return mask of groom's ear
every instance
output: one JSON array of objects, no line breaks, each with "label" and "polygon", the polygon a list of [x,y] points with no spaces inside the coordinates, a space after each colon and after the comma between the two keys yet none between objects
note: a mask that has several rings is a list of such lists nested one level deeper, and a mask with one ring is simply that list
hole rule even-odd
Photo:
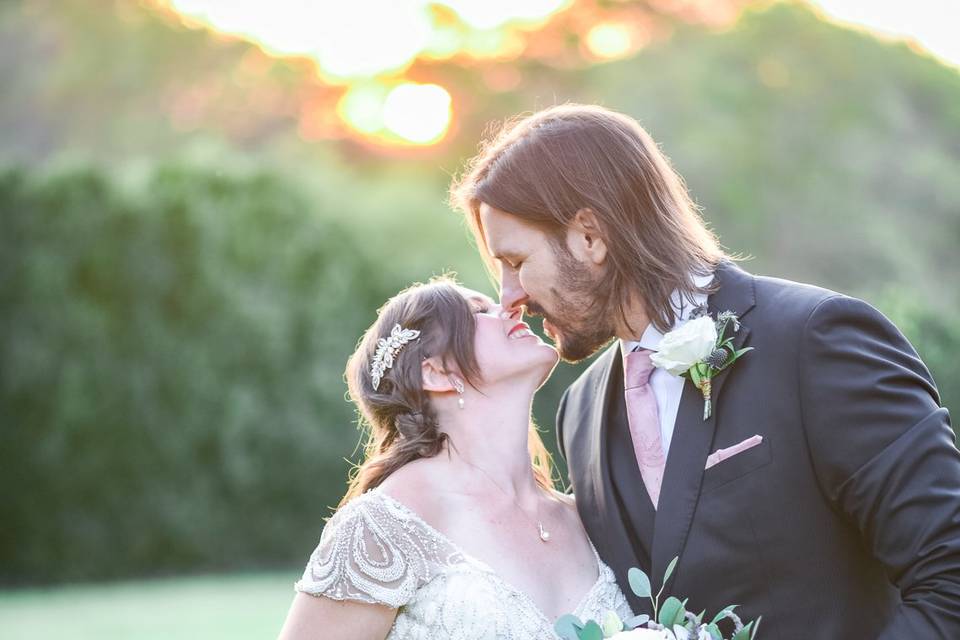
[{"label": "groom's ear", "polygon": [[449,392],[455,390],[453,385],[450,379],[450,375],[436,359],[431,357],[423,360],[421,364],[422,380],[423,389],[427,391],[440,392]]},{"label": "groom's ear", "polygon": [[603,264],[606,258],[607,250],[605,239],[601,232],[595,213],[590,208],[581,208],[576,213],[568,226],[567,233],[567,244],[573,255],[583,261],[589,262],[599,266]]}]

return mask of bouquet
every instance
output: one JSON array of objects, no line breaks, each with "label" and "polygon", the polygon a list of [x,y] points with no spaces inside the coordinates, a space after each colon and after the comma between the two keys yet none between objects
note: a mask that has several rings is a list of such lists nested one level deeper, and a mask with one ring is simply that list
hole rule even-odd
[{"label": "bouquet", "polygon": [[[705,610],[696,615],[686,610],[687,599],[681,600],[671,595],[660,605],[663,588],[653,597],[650,578],[641,569],[631,568],[628,573],[628,579],[631,589],[638,597],[650,599],[653,606],[653,617],[643,614],[624,621],[614,612],[608,612],[602,623],[592,620],[582,621],[570,614],[562,616],[555,624],[555,631],[564,640],[601,640],[605,638],[624,640],[754,640],[761,618],[744,624],[734,611],[738,604],[726,607],[714,616],[710,622],[704,622]],[[734,626],[733,634],[729,639],[724,637],[718,625],[724,619],[730,619]],[[675,568],[678,558],[675,557],[667,567],[662,585],[665,585]]]}]

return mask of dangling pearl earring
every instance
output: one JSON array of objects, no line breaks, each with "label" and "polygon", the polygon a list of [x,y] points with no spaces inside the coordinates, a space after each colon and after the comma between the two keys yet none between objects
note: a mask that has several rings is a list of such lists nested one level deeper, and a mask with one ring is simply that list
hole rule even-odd
[{"label": "dangling pearl earring", "polygon": [[460,396],[458,399],[458,405],[459,409],[463,410],[465,405],[463,396],[464,388],[463,383],[458,379],[454,378],[453,381],[454,386],[457,392]]}]

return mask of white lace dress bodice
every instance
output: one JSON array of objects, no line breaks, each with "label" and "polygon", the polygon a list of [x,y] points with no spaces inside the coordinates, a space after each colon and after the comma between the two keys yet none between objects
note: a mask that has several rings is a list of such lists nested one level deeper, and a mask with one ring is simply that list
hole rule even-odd
[{"label": "white lace dress bodice", "polygon": [[[296,591],[337,599],[383,604],[398,610],[394,623],[387,640],[442,639],[448,640],[557,640],[553,623],[525,593],[507,583],[487,564],[469,555],[400,502],[378,489],[373,489],[354,499],[334,514],[327,523],[300,579],[293,584]],[[612,571],[601,559],[591,544],[598,567],[598,578],[572,613],[583,619],[603,620],[608,611],[615,611],[625,620],[632,615]]]}]

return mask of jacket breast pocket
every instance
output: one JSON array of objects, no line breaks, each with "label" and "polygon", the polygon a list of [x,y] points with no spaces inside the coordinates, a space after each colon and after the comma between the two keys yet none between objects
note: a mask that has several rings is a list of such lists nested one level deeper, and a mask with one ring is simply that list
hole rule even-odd
[{"label": "jacket breast pocket", "polygon": [[704,471],[701,487],[701,495],[718,488],[755,471],[765,466],[771,462],[772,456],[769,439],[765,437],[761,443],[724,460]]}]

